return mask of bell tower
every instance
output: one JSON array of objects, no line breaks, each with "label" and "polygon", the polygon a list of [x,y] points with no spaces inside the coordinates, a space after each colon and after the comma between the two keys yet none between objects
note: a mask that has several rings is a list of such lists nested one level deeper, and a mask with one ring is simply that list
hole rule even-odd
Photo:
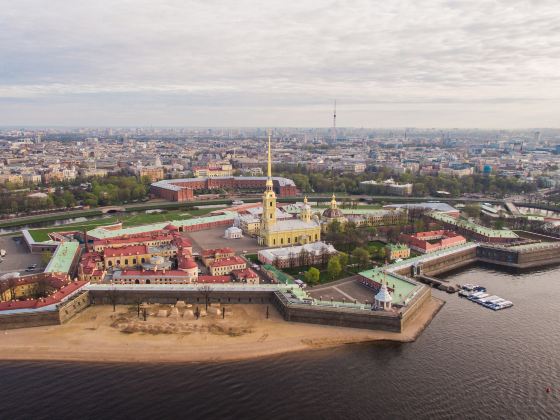
[{"label": "bell tower", "polygon": [[266,188],[263,194],[263,200],[262,204],[263,210],[261,221],[261,230],[267,231],[270,227],[276,223],[276,196],[273,188],[273,184],[271,170],[271,135],[269,130],[268,135],[268,152],[267,175]]},{"label": "bell tower", "polygon": [[311,207],[308,203],[307,196],[305,196],[304,199],[304,204],[301,211],[300,216],[301,220],[308,223],[311,221],[312,215]]}]

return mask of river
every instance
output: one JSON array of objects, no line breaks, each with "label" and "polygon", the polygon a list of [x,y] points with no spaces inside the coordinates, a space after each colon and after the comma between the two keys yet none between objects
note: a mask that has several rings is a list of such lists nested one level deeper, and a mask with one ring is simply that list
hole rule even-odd
[{"label": "river", "polygon": [[385,343],[354,345],[233,363],[197,364],[90,364],[76,363],[0,362],[0,419],[85,418],[97,419],[234,418],[299,418],[402,419],[491,418],[524,418],[531,419],[560,418],[560,304],[560,267],[551,268],[518,274],[499,271],[488,267],[473,266],[447,276],[455,282],[484,284],[491,292],[514,302],[514,308],[494,312],[457,296],[434,291],[434,295],[448,302],[416,342],[407,344]]}]

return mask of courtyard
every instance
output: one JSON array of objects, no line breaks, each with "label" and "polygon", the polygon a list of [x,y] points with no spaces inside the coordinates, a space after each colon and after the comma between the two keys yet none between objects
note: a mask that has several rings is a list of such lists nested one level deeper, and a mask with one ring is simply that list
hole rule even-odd
[{"label": "courtyard", "polygon": [[306,289],[307,294],[316,299],[321,299],[324,301],[340,301],[353,302],[354,300],[358,303],[371,303],[374,299],[374,294],[373,290],[363,285],[356,280],[356,277],[349,277],[322,285],[315,286],[315,287]]},{"label": "courtyard", "polygon": [[225,228],[221,227],[195,232],[189,232],[188,235],[192,242],[193,248],[193,252],[198,253],[203,249],[211,249],[229,247],[233,249],[236,254],[255,253],[262,248],[258,246],[256,238],[252,238],[247,236],[237,239],[225,239],[224,236]]},{"label": "courtyard", "polygon": [[33,271],[34,273],[42,271],[45,266],[42,262],[42,254],[31,254],[24,242],[22,237],[12,236],[2,236],[0,239],[0,249],[4,249],[6,251],[6,255],[2,258],[3,260],[0,264],[0,275],[13,272],[19,272],[25,275],[25,271],[28,266],[33,264],[37,264],[37,268]]}]

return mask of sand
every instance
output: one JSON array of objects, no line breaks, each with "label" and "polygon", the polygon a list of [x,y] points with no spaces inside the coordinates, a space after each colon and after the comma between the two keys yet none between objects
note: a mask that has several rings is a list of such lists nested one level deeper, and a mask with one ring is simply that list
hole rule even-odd
[{"label": "sand", "polygon": [[443,301],[432,297],[420,313],[413,319],[402,333],[397,333],[287,322],[283,320],[273,306],[269,306],[270,317],[266,320],[266,305],[226,305],[226,317],[210,314],[197,320],[192,317],[173,316],[164,318],[155,316],[160,309],[171,309],[169,305],[153,306],[149,310],[154,316],[149,316],[147,321],[138,318],[135,308],[128,306],[118,306],[114,313],[111,306],[96,306],[86,309],[64,325],[0,331],[0,360],[45,360],[101,362],[198,362],[241,360],[305,350],[332,347],[348,344],[386,340],[400,342],[412,342],[423,331],[443,305]]}]

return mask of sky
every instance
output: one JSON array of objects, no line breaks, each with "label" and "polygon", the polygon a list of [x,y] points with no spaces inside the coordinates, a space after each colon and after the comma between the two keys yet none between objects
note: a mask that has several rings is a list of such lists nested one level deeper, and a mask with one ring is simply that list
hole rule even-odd
[{"label": "sky", "polygon": [[511,128],[560,127],[560,3],[556,0],[312,0],[175,0],[92,0],[0,0],[0,125],[43,126],[258,126],[325,127],[332,126],[333,100],[337,99],[337,125],[348,127],[450,127]]}]

